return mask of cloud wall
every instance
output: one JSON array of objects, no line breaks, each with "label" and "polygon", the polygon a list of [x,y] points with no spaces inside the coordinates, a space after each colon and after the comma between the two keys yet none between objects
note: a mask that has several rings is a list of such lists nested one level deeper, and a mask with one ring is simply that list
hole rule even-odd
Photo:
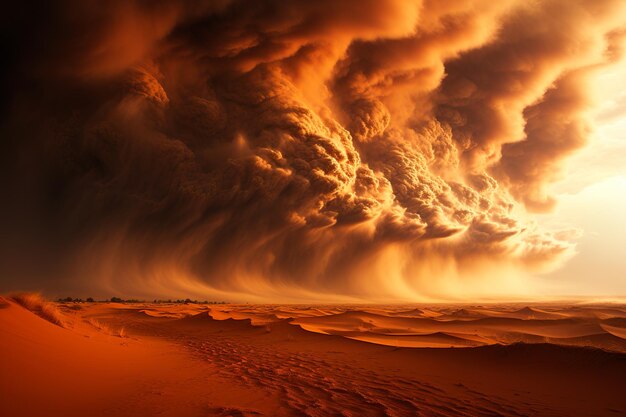
[{"label": "cloud wall", "polygon": [[2,208],[3,286],[141,296],[193,295],[255,301],[444,299],[524,293],[523,272],[557,265],[572,251],[571,232],[542,230],[526,220],[525,211],[548,211],[555,203],[547,187],[561,175],[562,161],[585,144],[591,125],[584,115],[593,104],[589,98],[595,72],[621,59],[626,23],[626,5],[622,0],[474,1],[269,1],[85,1],[65,0],[35,11],[16,5],[4,27],[10,62],[1,75],[8,92],[2,107],[3,184],[6,200]]}]

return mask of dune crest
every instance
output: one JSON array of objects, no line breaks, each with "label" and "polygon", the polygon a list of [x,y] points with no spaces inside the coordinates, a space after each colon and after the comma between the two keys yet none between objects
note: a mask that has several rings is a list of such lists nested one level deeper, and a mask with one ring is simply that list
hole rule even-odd
[{"label": "dune crest", "polygon": [[0,362],[0,415],[23,417],[42,415],[73,417],[132,417],[155,414],[172,417],[223,416],[322,417],[331,415],[394,416],[507,416],[534,415],[561,417],[619,415],[626,412],[622,389],[626,366],[626,322],[622,316],[623,306],[483,306],[349,306],[225,305],[219,306],[134,303],[41,303],[42,298],[27,298],[35,307],[50,304],[68,325],[63,329],[7,298],[0,301],[0,358],[11,358]]},{"label": "dune crest", "polygon": [[55,304],[47,301],[40,295],[35,293],[19,293],[11,296],[10,298],[15,302],[26,309],[36,314],[46,320],[61,327],[66,327],[67,325],[65,318]]}]

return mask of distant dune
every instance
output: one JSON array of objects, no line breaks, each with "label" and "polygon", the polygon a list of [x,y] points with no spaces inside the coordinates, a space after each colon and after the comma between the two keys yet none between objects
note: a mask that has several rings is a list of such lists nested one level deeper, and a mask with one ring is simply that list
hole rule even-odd
[{"label": "distant dune", "polygon": [[626,323],[624,306],[511,305],[481,306],[348,306],[149,304],[101,303],[49,303],[37,297],[0,298],[0,415],[16,417],[47,416],[277,416],[614,416],[626,414],[623,386],[626,373]]}]

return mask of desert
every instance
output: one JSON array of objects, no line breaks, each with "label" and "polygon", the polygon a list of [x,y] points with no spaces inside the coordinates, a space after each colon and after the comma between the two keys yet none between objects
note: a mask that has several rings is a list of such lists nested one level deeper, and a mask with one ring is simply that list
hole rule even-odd
[{"label": "desert", "polygon": [[73,302],[51,303],[35,295],[3,297],[0,311],[1,411],[6,416],[136,416],[140,415],[191,416],[617,416],[626,413],[623,383],[626,372],[626,306],[622,305],[429,305],[410,306],[264,305],[221,305],[149,303]]},{"label": "desert", "polygon": [[626,44],[626,0],[59,0],[43,2],[6,0],[0,20],[0,417],[526,417],[626,417]]}]

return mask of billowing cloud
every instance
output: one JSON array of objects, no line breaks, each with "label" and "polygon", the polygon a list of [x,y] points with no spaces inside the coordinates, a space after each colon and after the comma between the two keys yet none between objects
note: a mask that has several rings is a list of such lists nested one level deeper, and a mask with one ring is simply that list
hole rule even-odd
[{"label": "billowing cloud", "polygon": [[5,202],[2,208],[4,286],[152,296],[195,294],[257,300],[411,299],[509,292],[519,289],[508,277],[559,262],[571,249],[567,233],[543,231],[524,220],[523,211],[548,209],[553,203],[546,186],[557,178],[562,160],[584,144],[590,127],[584,116],[590,105],[587,95],[594,71],[619,59],[626,18],[626,5],[620,0],[520,2],[362,1],[299,1],[109,2],[105,5],[67,0],[40,11],[16,10],[17,20],[7,26],[9,35],[25,47],[13,51],[3,82],[10,92],[2,123]]}]

